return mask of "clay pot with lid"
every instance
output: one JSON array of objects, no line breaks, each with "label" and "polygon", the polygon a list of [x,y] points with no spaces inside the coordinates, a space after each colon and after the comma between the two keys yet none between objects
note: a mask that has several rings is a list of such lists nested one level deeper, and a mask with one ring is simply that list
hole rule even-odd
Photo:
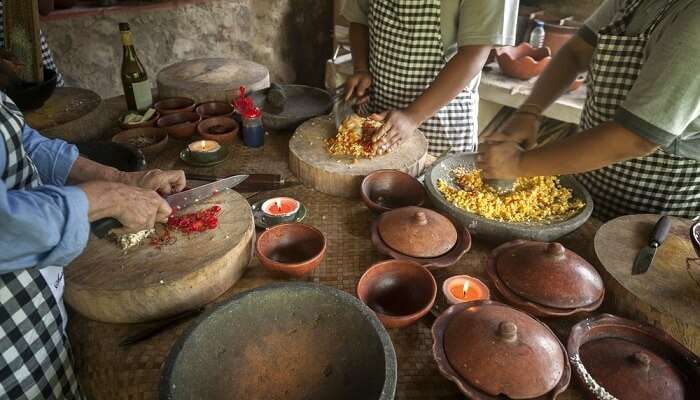
[{"label": "clay pot with lid", "polygon": [[544,324],[532,317],[507,305],[488,300],[479,300],[451,306],[437,319],[432,328],[433,340],[433,354],[441,373],[456,384],[463,394],[471,399],[480,400],[509,399],[554,399],[568,387],[571,373],[566,350],[551,330]]},{"label": "clay pot with lid", "polygon": [[446,267],[455,263],[468,251],[471,245],[471,238],[468,231],[441,214],[425,208],[410,206],[388,211],[375,220],[372,226],[372,241],[379,252],[395,259],[413,261],[429,268]]},{"label": "clay pot with lid", "polygon": [[511,305],[535,316],[544,317],[561,317],[595,310],[602,304],[605,290],[602,278],[592,265],[578,255],[558,243],[550,243],[520,240],[516,240],[504,244],[493,250],[488,259],[487,271],[498,291]]},{"label": "clay pot with lid", "polygon": [[653,327],[607,314],[604,314],[581,321],[572,328],[567,345],[574,373],[583,388],[593,399],[604,400],[678,400],[696,398],[700,390],[700,359],[668,335]]}]

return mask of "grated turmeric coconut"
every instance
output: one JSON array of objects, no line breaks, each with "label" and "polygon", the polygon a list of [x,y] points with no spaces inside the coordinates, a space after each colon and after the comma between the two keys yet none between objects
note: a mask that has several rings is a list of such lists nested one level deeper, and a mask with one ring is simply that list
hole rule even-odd
[{"label": "grated turmeric coconut", "polygon": [[327,140],[327,150],[332,155],[348,155],[356,158],[371,158],[377,154],[373,148],[371,139],[376,130],[383,125],[381,122],[366,118],[361,117],[357,114],[353,114],[344,120],[339,128],[336,136]]}]

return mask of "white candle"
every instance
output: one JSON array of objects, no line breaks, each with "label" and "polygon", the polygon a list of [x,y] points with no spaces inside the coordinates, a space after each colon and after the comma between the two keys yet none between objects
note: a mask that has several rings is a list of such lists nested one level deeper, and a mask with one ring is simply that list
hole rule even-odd
[{"label": "white candle", "polygon": [[188,145],[191,152],[206,153],[213,153],[219,150],[221,146],[217,142],[210,140],[203,140],[195,142]]}]

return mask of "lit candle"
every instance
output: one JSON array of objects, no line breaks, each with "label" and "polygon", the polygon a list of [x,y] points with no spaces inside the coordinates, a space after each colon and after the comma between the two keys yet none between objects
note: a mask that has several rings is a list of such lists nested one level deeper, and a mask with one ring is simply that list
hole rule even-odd
[{"label": "lit candle", "polygon": [[192,143],[188,146],[191,152],[200,153],[204,152],[207,153],[213,153],[218,151],[222,147],[216,141],[208,140],[197,141]]},{"label": "lit candle", "polygon": [[286,216],[295,215],[299,209],[300,203],[296,200],[292,198],[286,197],[279,197],[270,199],[264,202],[262,206],[262,211],[266,214],[270,216]]},{"label": "lit candle", "polygon": [[490,298],[490,292],[487,286],[479,280],[473,277],[465,275],[459,275],[448,278],[443,284],[442,289],[448,303],[452,305],[465,302],[477,300],[486,300]]}]

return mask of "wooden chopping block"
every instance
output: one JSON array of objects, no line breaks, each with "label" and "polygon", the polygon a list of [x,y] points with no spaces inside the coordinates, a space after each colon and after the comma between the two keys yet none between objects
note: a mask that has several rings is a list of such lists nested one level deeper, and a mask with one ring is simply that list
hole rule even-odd
[{"label": "wooden chopping block", "polygon": [[303,184],[311,188],[330,195],[349,198],[359,197],[361,183],[365,176],[374,171],[384,169],[394,169],[416,176],[424,169],[427,157],[428,142],[422,134],[413,135],[410,139],[399,146],[391,153],[371,159],[358,159],[355,163],[352,157],[342,157],[332,156],[327,152],[326,141],[337,133],[333,120],[328,117],[319,117],[306,122],[298,128],[289,143],[289,165],[291,170]]},{"label": "wooden chopping block", "polygon": [[700,354],[700,260],[694,250],[689,238],[690,221],[679,218],[672,218],[672,227],[667,239],[658,250],[650,269],[644,274],[632,276],[631,271],[634,260],[640,249],[648,244],[651,232],[659,217],[658,215],[632,215],[620,217],[603,225],[596,234],[594,242],[596,255],[605,270],[602,275],[606,283],[606,306],[614,312],[625,317],[645,322],[660,328],[669,334],[696,354]]},{"label": "wooden chopping block", "polygon": [[52,95],[41,108],[28,112],[25,116],[26,122],[45,136],[53,138],[60,138],[73,143],[77,143],[97,139],[115,122],[105,118],[100,109],[103,99],[96,93],[86,89],[70,87],[57,87]]},{"label": "wooden chopping block", "polygon": [[198,103],[208,101],[220,101],[229,102],[238,96],[240,86],[245,86],[248,92],[266,89],[270,86],[269,70],[264,66],[251,61],[222,58],[208,58],[181,62],[169,66],[160,71],[157,76],[158,92],[160,99],[180,96],[192,98]]},{"label": "wooden chopping block", "polygon": [[147,243],[125,251],[109,240],[99,239],[92,235],[85,252],[66,268],[66,283],[65,300],[74,309],[88,318],[109,323],[140,323],[165,318],[207,304],[225,292],[240,279],[251,258],[255,234],[252,212],[246,200],[237,192],[225,191],[184,211],[188,213],[216,205],[222,208],[217,229],[188,236],[173,232],[178,241],[159,250]]}]

